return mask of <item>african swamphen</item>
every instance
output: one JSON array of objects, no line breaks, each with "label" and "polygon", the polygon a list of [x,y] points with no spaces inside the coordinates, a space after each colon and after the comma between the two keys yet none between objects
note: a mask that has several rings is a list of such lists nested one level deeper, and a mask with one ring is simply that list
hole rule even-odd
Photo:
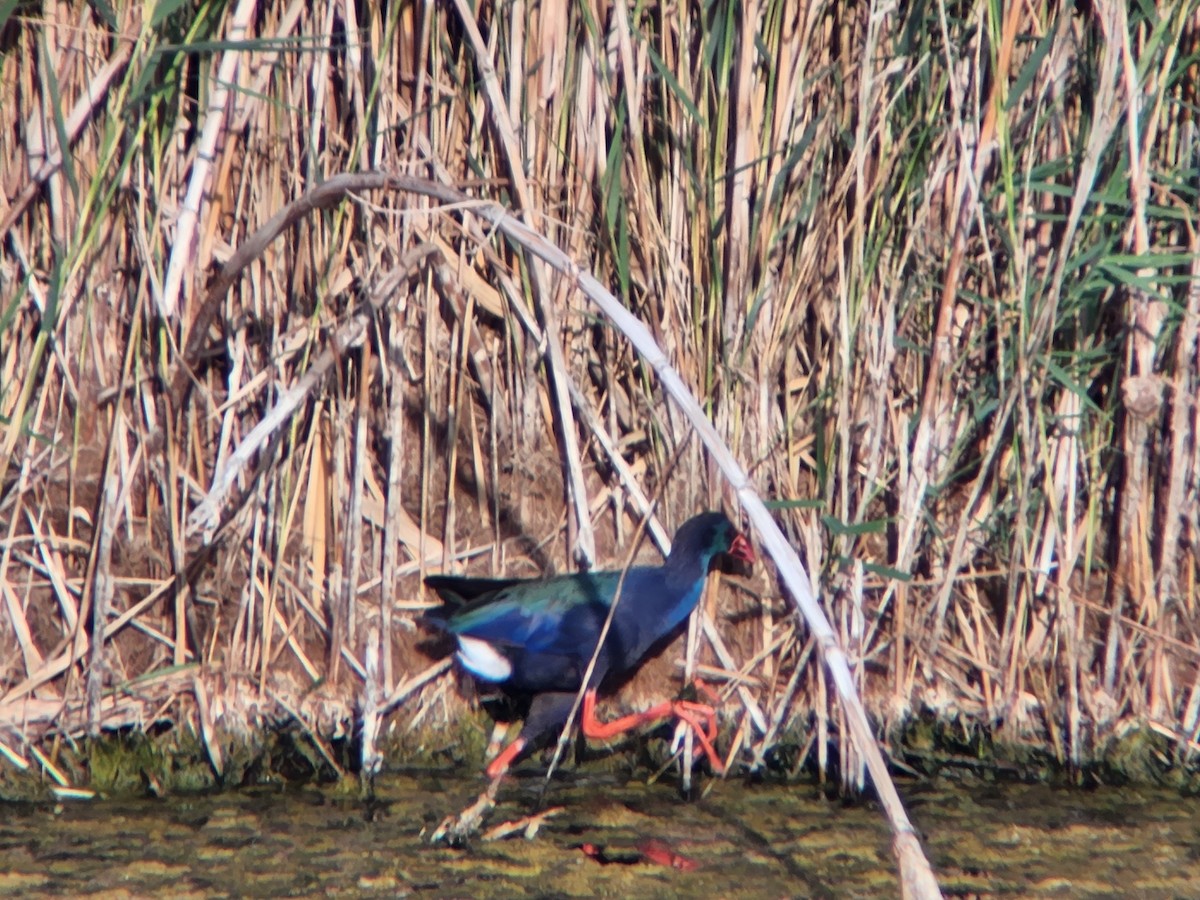
[{"label": "african swamphen", "polygon": [[[533,697],[521,734],[486,767],[491,778],[500,778],[527,747],[565,724],[617,591],[621,575],[618,570],[564,575],[542,580],[468,578],[442,575],[428,577],[425,582],[445,603],[425,616],[425,621],[457,638],[457,655],[463,666],[481,681],[496,684],[509,694]],[[712,708],[684,701],[668,701],[643,712],[605,723],[594,716],[596,691],[611,686],[638,667],[654,646],[677,631],[699,601],[713,559],[723,553],[751,564],[756,559],[752,546],[722,512],[710,512],[693,517],[681,526],[664,565],[631,567],[626,574],[612,622],[584,696],[580,727],[586,737],[604,739],[675,714],[693,727],[716,770],[722,765],[697,719],[706,717],[713,724]]]}]

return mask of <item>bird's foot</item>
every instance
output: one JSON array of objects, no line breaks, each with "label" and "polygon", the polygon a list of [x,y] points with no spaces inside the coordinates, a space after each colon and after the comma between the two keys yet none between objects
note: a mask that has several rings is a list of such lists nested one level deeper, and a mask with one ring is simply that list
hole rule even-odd
[{"label": "bird's foot", "polygon": [[500,781],[499,777],[492,780],[487,789],[470,805],[456,815],[448,815],[429,837],[430,843],[443,843],[455,847],[463,846],[480,828],[482,822],[495,806],[495,800]]},{"label": "bird's foot", "polygon": [[724,763],[713,743],[716,737],[716,711],[713,707],[688,701],[675,701],[672,705],[672,713],[684,728],[676,734],[676,741],[673,751],[677,751],[684,733],[690,731],[702,748],[714,773],[720,775],[725,773]]},{"label": "bird's foot", "polygon": [[542,812],[499,824],[490,829],[481,836],[484,841],[491,841],[498,840],[519,832],[528,840],[533,840],[547,819],[564,811],[565,807],[553,807]]},{"label": "bird's foot", "polygon": [[[602,722],[595,718],[595,690],[589,690],[584,697],[581,721],[581,728],[586,738],[607,739],[652,722],[658,722],[673,717],[679,720],[686,730],[691,730],[707,756],[715,773],[723,774],[726,767],[712,744],[717,735],[717,711],[715,706],[690,700],[681,699],[666,701],[640,713],[631,714],[610,722]],[[699,692],[706,693],[714,702],[719,702],[718,696],[698,680],[695,685]]]},{"label": "bird's foot", "polygon": [[672,702],[671,707],[672,714],[685,727],[677,732],[673,751],[677,751],[684,733],[690,730],[702,747],[714,773],[719,775],[725,773],[725,764],[715,749],[714,742],[717,736],[717,710],[715,704],[720,703],[720,698],[709,686],[699,679],[694,679],[693,684],[698,694],[704,694],[712,703],[702,703],[690,700],[677,700]]}]

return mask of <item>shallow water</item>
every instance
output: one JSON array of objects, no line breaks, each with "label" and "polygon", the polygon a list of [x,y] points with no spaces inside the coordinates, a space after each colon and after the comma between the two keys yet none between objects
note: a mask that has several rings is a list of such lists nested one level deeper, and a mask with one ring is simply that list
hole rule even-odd
[{"label": "shallow water", "polygon": [[[445,773],[417,772],[382,777],[374,804],[319,789],[267,789],[162,800],[0,805],[0,896],[354,896],[499,897],[896,897],[898,893],[886,822],[873,804],[827,801],[811,787],[714,782],[702,800],[684,801],[670,783],[647,784],[579,775],[552,784],[547,803],[565,810],[547,821],[536,839],[474,840],[465,850],[429,845],[423,837],[444,817],[472,801],[481,783]],[[1042,786],[1008,785],[966,788],[933,784],[907,787],[906,800],[947,896],[1044,897],[1200,897],[1200,803],[1168,791],[1142,789],[1058,790]],[[488,826],[527,814],[541,782],[532,775],[506,782]],[[653,837],[696,866],[687,872],[640,858],[637,848]],[[602,848],[609,865],[589,857],[579,847],[587,842]]]}]

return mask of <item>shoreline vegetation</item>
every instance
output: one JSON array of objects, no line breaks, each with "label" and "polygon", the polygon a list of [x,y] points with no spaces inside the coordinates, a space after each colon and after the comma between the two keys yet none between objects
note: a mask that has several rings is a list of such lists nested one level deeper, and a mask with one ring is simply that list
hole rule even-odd
[{"label": "shoreline vegetation", "polygon": [[[363,722],[389,761],[478,766],[490,737],[487,717],[435,638],[416,627],[428,571],[526,576],[623,561],[647,509],[657,510],[637,556],[657,562],[665,535],[697,509],[739,506],[648,364],[576,288],[467,208],[486,201],[504,205],[644,321],[804,563],[894,770],[1091,784],[1149,780],[1194,791],[1200,738],[1200,407],[1200,152],[1195,125],[1200,16],[1195,1],[1127,9],[1120,3],[861,9],[814,3],[529,6],[242,3],[66,4],[0,10],[0,410],[0,795],[189,791],[261,778],[330,777],[358,766]],[[813,638],[767,563],[748,577],[719,579],[690,631],[608,703],[643,708],[699,674],[722,692],[721,750],[738,766],[862,787],[863,764]],[[404,191],[361,190],[299,209],[295,201],[339,174],[370,169],[423,179],[476,199],[454,204]],[[664,764],[657,740],[635,758]]]}]

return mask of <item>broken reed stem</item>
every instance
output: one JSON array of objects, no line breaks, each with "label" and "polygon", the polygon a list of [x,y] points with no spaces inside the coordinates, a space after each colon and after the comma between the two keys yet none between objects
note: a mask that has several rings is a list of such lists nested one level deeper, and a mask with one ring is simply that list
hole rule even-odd
[{"label": "broken reed stem", "polygon": [[[1179,59],[1195,45],[1195,9],[1094,4],[1067,16],[1027,6],[971,5],[953,19],[937,7],[762,6],[740,11],[741,31],[723,34],[686,4],[669,17],[622,5],[600,27],[576,13],[497,17],[485,6],[257,8],[253,21],[281,36],[361,32],[353,48],[249,40],[237,51],[161,53],[166,31],[130,10],[116,29],[104,19],[14,18],[0,101],[25,127],[0,134],[0,165],[9,185],[25,185],[4,220],[0,270],[20,273],[0,350],[0,517],[48,542],[99,528],[98,451],[111,427],[122,431],[120,539],[146,545],[150,576],[185,569],[185,513],[258,416],[306,362],[243,323],[288,323],[293,297],[332,302],[337,317],[363,264],[388,266],[414,240],[437,241],[444,256],[423,288],[430,310],[455,281],[488,312],[494,376],[472,398],[490,406],[494,568],[511,565],[501,525],[506,453],[525,458],[541,420],[588,424],[537,377],[531,311],[567,293],[523,285],[510,256],[487,252],[477,222],[455,235],[404,212],[399,237],[373,219],[354,232],[319,221],[240,279],[237,296],[215,281],[217,303],[184,312],[187,367],[171,356],[169,328],[157,329],[130,385],[118,388],[111,340],[131,340],[120,321],[155,315],[160,261],[192,251],[175,226],[190,177],[208,165],[210,205],[198,213],[199,246],[183,283],[295,188],[360,160],[418,166],[437,181],[496,185],[514,165],[537,176],[514,204],[526,215],[565,215],[555,238],[656,329],[685,383],[700,388],[726,438],[782,508],[811,572],[827,580],[830,618],[845,623],[856,594],[843,586],[841,558],[874,560],[892,570],[866,588],[864,654],[888,670],[868,679],[883,730],[925,705],[989,724],[1005,709],[1008,735],[1052,742],[1072,758],[1156,709],[1181,711],[1184,734],[1200,719],[1200,691],[1172,671],[1196,652],[1186,615],[1196,582],[1195,326],[1186,318],[1196,280],[1193,87]],[[174,626],[174,662],[185,659],[189,639],[206,638],[202,660],[268,665],[261,625],[292,628],[284,654],[323,634],[295,609],[277,517],[293,516],[292,455],[271,469],[272,440],[258,440],[258,472],[273,476],[251,533],[222,560],[228,575],[244,550],[251,572],[228,644],[221,624],[231,611],[177,582],[174,610],[140,605],[141,588],[114,597]],[[567,303],[558,305],[565,359],[613,439],[604,453],[654,477],[680,432],[677,413],[659,417],[646,367]],[[0,634],[17,665],[5,688],[89,658],[94,640],[63,653],[22,618],[42,593],[55,641],[80,636],[79,560],[38,543],[37,564],[10,552],[7,577],[23,615]],[[424,411],[417,565],[424,566],[442,512],[423,486],[443,475],[432,455],[441,422]],[[432,314],[409,366],[414,397],[444,348],[445,330]],[[243,52],[232,114],[203,113],[206,84]],[[223,122],[214,157],[194,167],[177,130]],[[1118,430],[1139,390],[1168,403],[1144,436]],[[157,379],[178,377],[221,415],[163,400]],[[1112,482],[1113,462],[1128,442],[1149,450],[1126,482]],[[706,482],[699,467],[672,486],[672,502],[693,503]],[[912,459],[918,420],[931,421],[934,458]],[[211,22],[195,41],[224,39],[243,4]],[[1073,597],[1073,623],[1044,616],[1052,596]],[[148,65],[170,67],[161,92],[139,93]],[[208,347],[224,312],[229,368]],[[43,41],[63,102],[37,94],[50,80],[37,43]],[[395,634],[399,678],[422,665]],[[786,503],[821,492],[821,520]],[[328,271],[341,265],[343,291],[320,295]],[[209,616],[206,636],[188,622],[198,602]],[[953,321],[929,321],[930,296]],[[762,619],[761,646],[770,645],[776,622]],[[1116,508],[1139,541],[1122,541]],[[143,621],[156,643],[171,627]],[[564,517],[583,521],[575,492]],[[1151,484],[1162,485],[1167,501],[1151,505]],[[731,60],[714,78],[705,58]],[[302,115],[279,117],[300,96]],[[156,454],[164,432],[168,466]]]},{"label": "broken reed stem", "polygon": [[[499,230],[572,280],[632,342],[644,359],[655,371],[668,394],[680,407],[733,488],[759,534],[760,541],[776,563],[791,594],[817,640],[844,707],[853,740],[866,763],[894,831],[896,852],[906,873],[903,878],[920,886],[919,896],[940,896],[933,878],[874,737],[845,658],[833,630],[812,593],[806,572],[743,471],[645,326],[614,298],[593,276],[583,270],[539,234],[511,218],[503,208],[493,204],[479,204],[470,210],[491,222]],[[445,186],[409,176],[365,173],[333,177],[322,186],[327,189],[336,182],[345,190],[379,187],[415,191],[443,200],[463,202],[470,199]]]},{"label": "broken reed stem", "polygon": [[[408,191],[455,203],[486,220],[513,241],[551,265],[585,293],[631,341],[699,435],[740,500],[818,642],[845,709],[852,736],[867,765],[893,828],[897,855],[922,884],[933,876],[922,854],[913,859],[915,837],[868,722],[847,663],[832,628],[813,596],[804,568],[755,491],[748,478],[643,323],[618,302],[591,274],[582,270],[560,250],[497,204],[478,202],[448,186],[407,175],[365,172],[334,176],[280,212],[246,243],[264,247],[287,225],[300,220],[299,210],[313,210],[331,205],[349,193],[377,189]],[[192,513],[192,528],[214,528],[217,512],[233,479],[232,464]],[[232,456],[247,462],[252,457],[251,438],[262,441],[297,407],[294,399],[269,411]],[[302,382],[311,382],[316,377],[311,369]],[[359,323],[359,336],[366,323]]]}]

